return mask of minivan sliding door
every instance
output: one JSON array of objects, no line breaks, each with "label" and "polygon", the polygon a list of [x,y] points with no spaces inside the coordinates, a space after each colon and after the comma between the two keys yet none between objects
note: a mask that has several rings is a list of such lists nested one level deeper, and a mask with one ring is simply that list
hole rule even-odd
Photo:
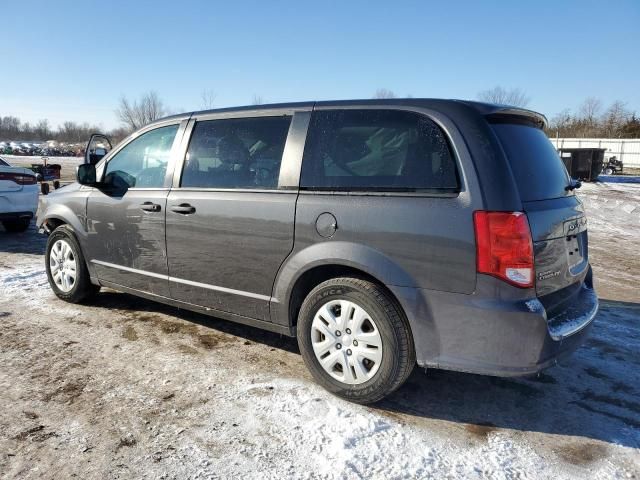
[{"label": "minivan sliding door", "polygon": [[269,320],[269,307],[274,279],[281,265],[293,248],[295,207],[297,195],[297,176],[292,184],[289,165],[296,164],[299,168],[302,149],[295,146],[293,122],[304,122],[304,135],[309,115],[302,112],[294,121],[294,112],[258,112],[254,116],[230,118],[219,116],[196,118],[181,171],[174,178],[174,185],[167,199],[166,236],[171,298],[184,302],[260,320]]}]

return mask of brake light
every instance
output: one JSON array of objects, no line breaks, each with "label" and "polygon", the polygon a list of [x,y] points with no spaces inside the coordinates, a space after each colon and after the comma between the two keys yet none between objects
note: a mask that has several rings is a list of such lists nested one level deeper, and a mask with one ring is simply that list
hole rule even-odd
[{"label": "brake light", "polygon": [[534,259],[532,238],[526,214],[522,212],[509,212],[475,211],[474,220],[477,254],[477,272],[494,276],[518,287],[525,288],[534,287]]},{"label": "brake light", "polygon": [[0,172],[0,181],[4,180],[7,181],[12,181],[20,185],[32,185],[37,183],[35,176],[30,175],[21,173],[5,172]]}]

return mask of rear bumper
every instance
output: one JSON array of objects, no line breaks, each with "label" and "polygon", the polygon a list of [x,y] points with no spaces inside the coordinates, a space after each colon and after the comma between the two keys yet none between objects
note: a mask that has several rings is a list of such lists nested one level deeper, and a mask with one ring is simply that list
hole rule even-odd
[{"label": "rear bumper", "polygon": [[417,358],[417,362],[420,366],[499,376],[524,376],[536,373],[557,363],[559,359],[571,353],[583,343],[590,329],[598,309],[598,301],[589,278],[582,286],[575,300],[564,310],[547,319],[547,312],[532,290],[519,290],[490,277],[478,275],[478,290],[472,295],[455,294],[397,287],[389,287],[398,297],[405,308],[412,328]]},{"label": "rear bumper", "polygon": [[15,215],[28,214],[33,217],[37,209],[39,194],[38,185],[28,185],[17,191],[0,193],[0,215],[13,215],[16,219]]}]

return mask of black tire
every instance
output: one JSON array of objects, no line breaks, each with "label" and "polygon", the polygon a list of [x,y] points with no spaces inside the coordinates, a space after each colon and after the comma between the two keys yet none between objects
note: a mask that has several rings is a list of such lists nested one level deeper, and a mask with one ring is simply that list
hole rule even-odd
[{"label": "black tire", "polygon": [[[45,260],[46,271],[49,283],[56,296],[61,299],[71,303],[79,303],[97,293],[100,289],[100,287],[91,283],[90,278],[85,259],[79,244],[71,227],[65,225],[61,225],[52,232],[47,241]],[[52,247],[59,240],[65,240],[70,246],[76,261],[76,279],[70,291],[64,292],[58,287],[53,279],[50,267],[50,259]]]},{"label": "black tire", "polygon": [[47,195],[50,191],[50,187],[48,183],[44,182],[42,182],[41,185],[41,192],[43,195]]},{"label": "black tire", "polygon": [[[377,402],[397,389],[406,381],[415,366],[416,358],[412,335],[408,321],[401,308],[386,290],[376,283],[360,278],[341,277],[325,281],[313,289],[303,302],[298,318],[297,331],[298,343],[305,363],[316,381],[331,393],[355,403],[366,404]],[[313,318],[318,309],[329,300],[345,299],[355,303],[367,311],[378,328],[382,341],[382,358],[379,368],[373,377],[364,383],[354,385],[341,382],[328,374],[320,364],[313,350],[311,335]]]},{"label": "black tire", "polygon": [[24,232],[29,228],[31,221],[30,219],[20,219],[16,220],[8,220],[2,222],[3,226],[7,232],[14,233]]},{"label": "black tire", "polygon": [[59,180],[54,180],[53,183],[54,190],[56,190],[60,188],[60,184]]}]

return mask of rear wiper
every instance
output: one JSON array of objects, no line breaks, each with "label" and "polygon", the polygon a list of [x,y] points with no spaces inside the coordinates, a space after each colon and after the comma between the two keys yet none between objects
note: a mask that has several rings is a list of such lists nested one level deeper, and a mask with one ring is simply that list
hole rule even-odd
[{"label": "rear wiper", "polygon": [[582,182],[580,180],[572,179],[571,178],[569,185],[568,184],[565,188],[566,191],[572,191],[581,187],[582,186]]}]

